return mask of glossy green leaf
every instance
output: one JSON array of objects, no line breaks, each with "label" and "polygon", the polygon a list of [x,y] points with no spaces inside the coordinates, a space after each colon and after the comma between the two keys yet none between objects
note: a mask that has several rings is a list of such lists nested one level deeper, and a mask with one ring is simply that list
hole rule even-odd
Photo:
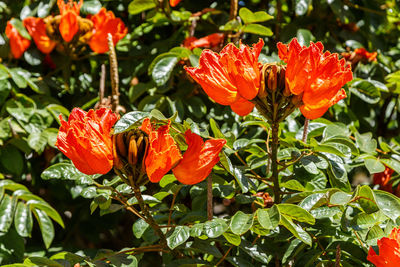
[{"label": "glossy green leaf", "polygon": [[186,226],[178,226],[173,230],[172,234],[167,237],[167,242],[169,248],[174,249],[178,246],[184,243],[190,236],[190,228]]},{"label": "glossy green leaf", "polygon": [[280,224],[290,231],[295,237],[301,240],[305,243],[310,246],[312,245],[312,240],[310,235],[306,232],[298,225],[293,222],[290,218],[284,215],[281,216]]},{"label": "glossy green leaf", "polygon": [[24,237],[26,237],[30,236],[32,230],[33,222],[32,215],[29,206],[22,202],[18,202],[14,217],[14,221],[15,229],[17,230],[18,234]]},{"label": "glossy green leaf", "polygon": [[306,210],[296,205],[292,204],[277,204],[278,209],[280,214],[300,222],[304,222],[312,225],[315,224],[315,218]]},{"label": "glossy green leaf", "polygon": [[247,8],[246,7],[242,7],[239,11],[239,15],[245,24],[247,24],[259,22],[263,22],[274,18],[270,15],[264,11],[259,11],[254,13]]},{"label": "glossy green leaf", "polygon": [[247,232],[251,227],[253,223],[253,215],[251,214],[246,214],[240,211],[239,211],[231,218],[230,227],[230,228],[234,234],[241,235]]},{"label": "glossy green leaf", "polygon": [[228,225],[226,223],[223,219],[216,218],[212,220],[205,222],[203,228],[203,232],[210,238],[216,238],[220,236],[228,229]]},{"label": "glossy green leaf", "polygon": [[49,248],[54,238],[55,233],[53,224],[51,220],[44,211],[43,211],[39,209],[33,209],[32,211],[35,216],[36,220],[38,221],[44,243],[47,249],[48,248]]},{"label": "glossy green leaf", "polygon": [[258,209],[256,215],[258,220],[262,227],[266,229],[270,229],[270,230],[274,229],[278,226],[280,219],[280,214],[278,208],[274,206],[268,209]]},{"label": "glossy green leaf", "polygon": [[151,74],[154,81],[158,86],[164,85],[169,79],[173,70],[179,59],[180,58],[174,55],[170,55],[172,56],[167,56],[160,58],[159,59],[154,65],[154,66],[151,71]]},{"label": "glossy green leaf", "polygon": [[306,14],[310,5],[312,1],[310,0],[296,0],[295,3],[295,11],[296,15],[301,16]]},{"label": "glossy green leaf", "polygon": [[133,15],[135,15],[147,10],[155,8],[156,6],[155,2],[152,0],[134,0],[129,4],[128,9],[129,13]]},{"label": "glossy green leaf", "polygon": [[143,119],[149,116],[148,112],[137,111],[133,111],[124,115],[118,120],[114,126],[114,134],[118,134],[129,130],[133,128],[134,127],[138,127],[142,120]]},{"label": "glossy green leaf", "polygon": [[272,33],[271,29],[259,24],[248,24],[244,26],[242,30],[245,32],[254,34],[264,36],[271,36],[273,35],[273,31]]},{"label": "glossy green leaf", "polygon": [[12,223],[16,206],[16,198],[6,195],[5,195],[2,200],[0,204],[0,232],[7,232],[10,227]]}]

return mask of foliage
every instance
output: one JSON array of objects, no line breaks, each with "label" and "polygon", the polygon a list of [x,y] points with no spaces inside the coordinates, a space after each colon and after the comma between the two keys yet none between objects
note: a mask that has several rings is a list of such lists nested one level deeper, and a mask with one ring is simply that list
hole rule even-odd
[{"label": "foliage", "polygon": [[[400,199],[394,194],[381,190],[372,182],[371,175],[385,171],[385,166],[395,170],[390,182],[395,190],[400,182],[400,127],[399,123],[400,63],[400,8],[395,0],[378,1],[332,0],[316,1],[306,0],[239,1],[237,10],[229,1],[195,1],[183,0],[173,9],[167,1],[138,0],[98,1],[86,0],[81,9],[81,15],[96,14],[102,6],[114,12],[128,26],[128,33],[116,46],[118,63],[120,104],[125,111],[113,129],[115,134],[137,128],[145,116],[162,124],[170,120],[176,130],[173,134],[181,149],[186,150],[182,135],[188,128],[204,138],[224,138],[227,142],[212,173],[212,192],[214,199],[214,219],[207,220],[207,180],[192,186],[180,184],[172,174],[167,174],[158,184],[148,183],[140,188],[145,204],[166,237],[167,247],[163,247],[152,225],[135,215],[131,209],[140,210],[139,201],[132,188],[113,172],[102,176],[81,174],[55,147],[60,114],[67,118],[73,107],[85,109],[98,107],[106,97],[100,99],[102,65],[110,66],[108,55],[91,52],[86,48],[69,55],[57,49],[48,56],[44,55],[32,44],[19,60],[10,57],[9,41],[3,32],[0,37],[0,264],[8,266],[72,266],[77,263],[90,266],[147,266],[151,264],[170,266],[192,265],[257,266],[276,266],[276,258],[281,266],[331,266],[339,256],[342,266],[373,266],[366,259],[369,246],[375,246],[378,239],[388,235],[392,228],[399,225]],[[199,38],[217,32],[224,32],[225,42],[211,48],[218,51],[228,42],[252,44],[262,37],[266,44],[259,58],[260,63],[279,62],[276,45],[279,41],[287,43],[295,36],[303,46],[320,40],[329,51],[339,53],[352,64],[354,79],[345,86],[347,98],[330,108],[324,117],[309,122],[307,139],[303,140],[304,118],[298,110],[280,123],[278,160],[280,173],[279,182],[283,194],[281,203],[274,203],[270,196],[274,196],[270,152],[271,124],[256,110],[243,118],[235,114],[227,107],[214,103],[186,73],[182,66],[197,66],[203,47],[192,50],[181,45],[186,38],[193,35]],[[29,16],[45,17],[58,12],[55,0],[0,1],[0,28],[5,29],[7,21],[13,18],[22,20]],[[355,60],[349,54],[361,47],[378,52],[377,61]],[[111,79],[106,74],[105,95],[112,95]]]}]

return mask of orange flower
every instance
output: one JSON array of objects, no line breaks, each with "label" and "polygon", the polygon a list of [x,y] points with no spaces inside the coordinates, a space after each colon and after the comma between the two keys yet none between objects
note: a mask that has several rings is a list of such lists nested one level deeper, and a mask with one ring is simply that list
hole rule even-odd
[{"label": "orange flower", "polygon": [[149,144],[145,161],[146,172],[148,176],[150,181],[154,183],[159,182],[165,174],[171,170],[182,158],[181,153],[179,149],[171,135],[169,134],[170,122],[166,125],[160,126],[156,131],[152,126],[149,118],[145,118],[142,124],[141,130],[147,133],[149,137]]},{"label": "orange flower", "polygon": [[62,116],[59,117],[61,124],[57,138],[56,145],[62,153],[70,159],[78,170],[88,175],[97,174],[105,174],[111,170],[113,166],[112,141],[110,134],[111,129],[119,117],[110,110],[105,108],[97,110],[90,110],[86,112],[78,108],[74,108],[69,117],[68,122],[64,121]]},{"label": "orange flower", "polygon": [[249,100],[255,98],[260,88],[260,82],[261,76],[258,64],[258,57],[264,44],[261,38],[258,43],[253,45],[253,49],[241,43],[239,49],[231,43],[224,47],[219,54],[213,52],[209,50],[204,50],[200,56],[199,67],[191,68],[185,67],[186,71],[190,74],[193,79],[200,84],[209,97],[221,105],[230,105],[234,112],[242,116],[244,116],[251,112],[254,106]]},{"label": "orange flower", "polygon": [[169,3],[170,1],[170,6],[173,7],[174,7],[179,4],[180,1],[181,3],[181,0],[170,0]]},{"label": "orange flower", "polygon": [[354,53],[359,56],[371,62],[372,61],[376,61],[377,53],[378,52],[369,52],[364,48],[358,48],[354,50]]},{"label": "orange flower", "polygon": [[329,107],[335,104],[346,96],[345,90],[341,89],[343,85],[352,80],[352,72],[350,66],[345,66],[345,59],[339,60],[337,53],[331,54],[328,50],[323,54],[323,46],[321,42],[315,43],[311,42],[309,47],[302,47],[295,37],[288,46],[278,42],[279,57],[287,64],[285,77],[286,81],[286,86],[292,94],[298,95],[302,95],[303,104],[300,108],[303,115],[309,119],[315,119],[320,117],[327,111]]},{"label": "orange flower", "polygon": [[108,11],[104,8],[101,8],[97,15],[87,17],[92,20],[94,25],[93,30],[93,34],[89,42],[90,48],[95,52],[100,53],[104,53],[109,50],[108,43],[108,33],[112,34],[114,45],[127,34],[128,30],[125,25],[120,18],[115,18],[115,17],[112,11]]},{"label": "orange flower", "polygon": [[185,47],[189,49],[200,48],[200,47],[205,48],[210,48],[218,46],[224,41],[224,34],[222,33],[213,33],[215,34],[208,35],[202,38],[198,39],[195,37],[189,37],[184,40],[183,45]]},{"label": "orange flower", "polygon": [[37,47],[42,53],[47,54],[51,53],[51,52],[54,48],[56,44],[56,43],[49,38],[46,32],[46,26],[42,18],[28,17],[23,20],[24,27],[25,26],[29,33],[32,37]]},{"label": "orange flower", "polygon": [[6,32],[6,35],[9,39],[11,50],[13,57],[17,59],[20,58],[30,45],[30,40],[27,39],[21,36],[18,31],[12,24],[9,20],[7,23],[5,34]]},{"label": "orange flower", "polygon": [[188,148],[184,154],[183,158],[177,166],[173,169],[173,173],[180,183],[192,185],[199,183],[205,179],[210,174],[212,169],[219,160],[219,154],[223,147],[226,143],[226,140],[222,139],[212,139],[205,142],[203,140],[200,136],[196,134],[191,132],[191,130],[187,130],[185,134],[186,141],[188,145]]},{"label": "orange flower", "polygon": [[386,166],[384,172],[379,173],[375,173],[373,177],[373,184],[377,185],[381,185],[379,189],[392,193],[393,193],[392,185],[390,182],[391,177],[394,171],[390,168]]},{"label": "orange flower", "polygon": [[59,26],[59,30],[62,37],[66,42],[70,42],[78,31],[79,29],[78,18],[80,11],[80,9],[83,3],[83,0],[82,0],[78,3],[77,3],[72,0],[68,0],[68,3],[65,3],[64,0],[57,0],[57,4],[59,8],[61,16],[61,18]]},{"label": "orange flower", "polygon": [[395,267],[399,266],[400,258],[400,228],[394,228],[390,233],[389,237],[384,237],[378,240],[377,244],[379,248],[379,254],[378,256],[372,247],[369,248],[367,259],[368,260],[378,267]]}]

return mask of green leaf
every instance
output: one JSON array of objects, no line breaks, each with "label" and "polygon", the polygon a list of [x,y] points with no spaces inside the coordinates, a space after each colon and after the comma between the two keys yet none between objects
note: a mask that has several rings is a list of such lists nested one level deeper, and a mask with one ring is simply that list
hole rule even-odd
[{"label": "green leaf", "polygon": [[5,105],[5,107],[8,113],[13,117],[18,120],[25,122],[29,122],[29,120],[35,112],[36,106],[35,102],[30,98],[22,94],[17,94],[17,97],[13,99],[8,100]]},{"label": "green leaf", "polygon": [[225,137],[223,133],[221,131],[218,125],[214,119],[212,118],[210,118],[210,126],[213,133],[216,139],[217,138],[225,139]]},{"label": "green leaf", "polygon": [[352,199],[352,195],[341,191],[337,192],[335,192],[335,193],[331,195],[330,200],[330,204],[335,205],[347,205],[348,202]]},{"label": "green leaf", "polygon": [[155,8],[156,6],[155,2],[152,0],[134,0],[129,4],[128,8],[128,12],[133,15],[135,15],[147,10]]},{"label": "green leaf", "polygon": [[80,256],[79,255],[68,252],[60,252],[50,257],[51,260],[65,261],[69,263],[72,266],[85,260],[85,258]]},{"label": "green leaf", "polygon": [[165,84],[169,79],[173,70],[179,59],[180,58],[175,55],[169,55],[171,56],[167,56],[159,58],[158,57],[154,60],[157,60],[152,69],[151,72],[152,77],[155,83],[159,86],[161,86]]},{"label": "green leaf", "polygon": [[378,190],[374,190],[374,193],[376,198],[376,202],[380,210],[388,217],[394,221],[400,216],[400,203],[399,199],[392,194],[387,192]]},{"label": "green leaf", "polygon": [[31,37],[28,32],[25,28],[21,20],[14,18],[13,17],[10,21],[10,22],[17,30],[22,37],[26,39],[31,40]]},{"label": "green leaf", "polygon": [[385,169],[385,165],[381,163],[378,159],[374,158],[365,158],[364,161],[364,163],[366,167],[371,174],[383,172]]},{"label": "green leaf", "polygon": [[39,153],[43,152],[47,144],[48,140],[46,134],[45,134],[38,132],[34,132],[30,134],[27,140],[29,146],[37,152]]},{"label": "green leaf", "polygon": [[102,5],[100,1],[96,0],[86,0],[85,2],[84,0],[82,7],[81,5],[80,12],[84,15],[91,14],[93,15],[98,13],[102,7]]},{"label": "green leaf", "polygon": [[14,222],[15,228],[20,236],[25,237],[31,236],[30,235],[32,230],[33,222],[32,215],[30,211],[29,206],[22,202],[19,202],[16,209],[14,218]]},{"label": "green leaf", "polygon": [[203,232],[210,238],[216,238],[223,234],[228,228],[228,226],[224,220],[223,219],[215,218],[215,219],[205,222],[203,228]]},{"label": "green leaf", "polygon": [[27,63],[33,66],[36,66],[41,65],[44,57],[37,48],[34,48],[32,47],[30,48],[24,52],[23,56]]},{"label": "green leaf", "polygon": [[238,211],[231,219],[230,228],[234,234],[241,235],[245,233],[250,229],[253,224],[253,215],[251,214],[246,214],[241,211]]},{"label": "green leaf", "polygon": [[15,209],[17,202],[16,203],[16,198],[6,195],[5,195],[2,200],[0,204],[0,232],[7,232],[10,227],[11,226],[14,215]]},{"label": "green leaf", "polygon": [[48,248],[49,248],[54,238],[55,233],[53,224],[51,220],[44,211],[37,209],[33,209],[32,211],[35,216],[37,221],[38,221],[44,243],[47,249]]},{"label": "green leaf", "polygon": [[[19,68],[11,68],[13,69],[8,69],[10,75],[12,79],[19,88],[26,88],[28,84],[26,75],[27,75],[26,71]],[[24,75],[25,73],[25,77]]]},{"label": "green leaf", "polygon": [[367,153],[374,154],[377,147],[377,142],[376,140],[372,138],[372,133],[368,132],[370,133],[359,134],[357,131],[355,134],[356,142],[361,151],[363,151]]},{"label": "green leaf", "polygon": [[55,221],[62,227],[65,228],[63,221],[61,217],[57,211],[48,204],[44,202],[40,202],[36,200],[30,200],[26,203],[30,205],[31,210],[38,210],[43,211],[46,215],[50,217]]},{"label": "green leaf", "polygon": [[137,239],[140,239],[143,235],[145,231],[149,228],[149,224],[142,219],[138,219],[132,226],[133,233]]},{"label": "green leaf", "polygon": [[310,5],[312,1],[310,0],[296,0],[295,3],[295,12],[297,16],[301,16],[306,14]]},{"label": "green leaf", "polygon": [[292,204],[277,204],[278,209],[280,214],[288,217],[294,220],[301,222],[304,222],[313,225],[315,224],[315,218],[306,210],[296,205]]},{"label": "green leaf", "polygon": [[273,35],[273,31],[272,33],[271,29],[259,24],[247,24],[249,25],[244,25],[243,30],[242,28],[243,32],[245,32],[259,35],[266,36],[271,36]]},{"label": "green leaf", "polygon": [[73,180],[77,181],[82,184],[92,184],[94,179],[95,179],[101,175],[87,175],[82,173],[78,170],[76,168],[73,164],[67,163],[58,163],[53,165],[48,168],[41,174],[41,178],[47,180],[52,179],[69,180]]},{"label": "green leaf", "polygon": [[264,11],[259,11],[254,13],[247,8],[243,7],[239,10],[239,15],[245,24],[248,24],[258,22],[263,22],[274,18],[270,15]]},{"label": "green leaf", "polygon": [[129,130],[135,127],[138,127],[141,122],[141,120],[147,117],[149,117],[149,113],[147,112],[137,111],[133,111],[124,115],[118,120],[114,126],[114,134],[118,134]]},{"label": "green leaf", "polygon": [[297,32],[297,36],[296,36],[298,41],[301,46],[309,46],[310,42],[315,40],[315,38],[311,32],[309,30],[305,29],[298,29]]},{"label": "green leaf", "polygon": [[43,257],[30,257],[26,259],[25,258],[24,264],[27,266],[37,266],[56,267],[63,267],[63,265],[59,264],[57,261],[51,260],[47,258]]},{"label": "green leaf", "polygon": [[278,208],[274,206],[268,209],[258,209],[256,213],[258,221],[263,228],[272,230],[276,228],[278,226],[280,219],[280,214]]},{"label": "green leaf", "polygon": [[293,179],[286,182],[280,184],[281,186],[291,190],[300,191],[305,191],[305,190],[304,186],[298,181]]},{"label": "green leaf", "polygon": [[177,226],[172,233],[172,234],[167,237],[167,242],[169,248],[174,249],[185,242],[190,236],[190,228],[186,226]]},{"label": "green leaf", "polygon": [[241,24],[238,20],[234,19],[229,21],[226,24],[219,27],[219,30],[224,31],[239,31],[242,25]]},{"label": "green leaf", "polygon": [[356,197],[359,197],[357,201],[360,205],[363,210],[367,213],[373,213],[379,210],[379,208],[377,204],[376,205],[376,200],[375,195],[371,188],[367,185],[363,185],[355,192],[357,192]]},{"label": "green leaf", "polygon": [[294,223],[293,222],[290,218],[291,217],[287,217],[284,215],[281,216],[280,224],[289,230],[294,236],[310,246],[312,245],[312,240],[310,235],[301,228],[301,227]]},{"label": "green leaf", "polygon": [[223,233],[223,235],[228,242],[233,245],[238,246],[239,246],[241,242],[241,238],[240,236],[230,232],[231,231],[226,231],[228,232]]},{"label": "green leaf", "polygon": [[370,104],[377,104],[381,97],[380,91],[372,82],[365,80],[355,80],[350,86],[350,91],[354,94],[360,98],[365,102],[369,103]]}]

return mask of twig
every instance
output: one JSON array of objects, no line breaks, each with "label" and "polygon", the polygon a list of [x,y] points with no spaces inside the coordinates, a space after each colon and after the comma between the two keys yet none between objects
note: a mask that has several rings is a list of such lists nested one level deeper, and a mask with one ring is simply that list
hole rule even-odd
[{"label": "twig", "polygon": [[335,267],[339,267],[341,266],[340,261],[341,255],[341,251],[340,244],[338,244],[336,248],[336,256]]},{"label": "twig", "polygon": [[108,37],[109,54],[110,66],[110,71],[112,90],[112,100],[111,98],[112,109],[114,112],[117,111],[117,107],[119,106],[119,83],[118,68],[118,64],[115,51],[112,36],[109,32]]},{"label": "twig", "polygon": [[99,94],[99,100],[100,106],[103,102],[103,101],[105,90],[106,71],[106,69],[105,64],[102,64],[101,67],[101,75],[100,79]]},{"label": "twig", "polygon": [[175,202],[177,196],[179,192],[182,187],[179,187],[177,191],[174,193],[173,198],[169,212],[168,221],[168,225],[172,224],[171,223],[171,220],[173,209]]},{"label": "twig", "polygon": [[215,266],[219,266],[225,259],[228,255],[231,250],[234,246],[235,245],[231,245],[227,251],[224,255],[218,262]]},{"label": "twig", "polygon": [[229,20],[234,20],[236,18],[238,10],[238,0],[231,0],[230,9],[230,15]]},{"label": "twig", "polygon": [[213,201],[212,184],[212,175],[209,175],[207,179],[207,216],[209,221],[212,220],[213,216]]},{"label": "twig", "polygon": [[309,119],[307,118],[305,118],[304,126],[303,127],[303,131],[302,142],[304,142],[304,144],[307,140],[308,133]]}]

